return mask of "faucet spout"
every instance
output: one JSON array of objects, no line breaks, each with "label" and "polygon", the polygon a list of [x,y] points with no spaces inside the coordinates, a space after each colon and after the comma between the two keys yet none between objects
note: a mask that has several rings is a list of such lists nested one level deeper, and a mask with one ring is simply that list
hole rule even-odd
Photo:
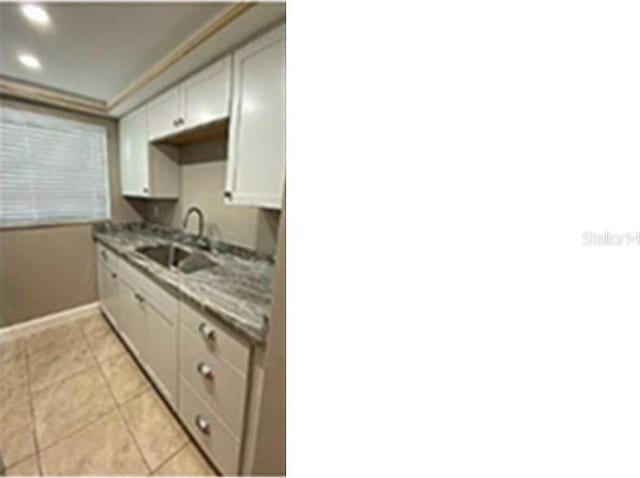
[{"label": "faucet spout", "polygon": [[203,237],[204,225],[204,215],[201,209],[196,206],[191,206],[187,211],[184,217],[183,222],[183,229],[186,231],[190,214],[195,212],[198,217],[198,238]]}]

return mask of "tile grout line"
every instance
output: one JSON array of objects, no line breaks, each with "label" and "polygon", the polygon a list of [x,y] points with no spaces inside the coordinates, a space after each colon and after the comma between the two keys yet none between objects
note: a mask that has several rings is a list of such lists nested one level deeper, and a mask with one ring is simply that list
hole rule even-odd
[{"label": "tile grout line", "polygon": [[[42,345],[32,350],[27,345],[28,339],[39,332],[15,338],[23,343],[22,352],[25,361],[26,371],[26,382],[29,411],[31,421],[30,432],[32,443],[34,445],[34,454],[24,458],[12,466],[25,461],[30,458],[34,457],[36,461],[36,465],[40,476],[44,476],[44,471],[42,461],[42,453],[56,445],[62,441],[93,424],[105,416],[117,407],[117,401],[114,408],[87,424],[67,435],[60,437],[50,444],[46,446],[42,446],[38,438],[35,414],[35,409],[33,395],[46,389],[57,385],[90,369],[93,365],[73,373],[68,376],[51,383],[39,390],[32,390],[32,374],[31,365],[32,355],[41,349],[53,343],[53,341]],[[82,330],[77,337],[61,341],[64,344],[69,341],[78,340],[83,340],[91,354],[96,357]],[[3,361],[3,365],[11,361],[12,360]],[[96,358],[96,365],[99,369],[99,363]]]},{"label": "tile grout line", "polygon": [[[21,337],[27,369],[27,391],[29,399],[29,406],[32,422],[31,433],[32,439],[35,444],[35,453],[23,459],[20,463],[34,456],[40,476],[45,476],[41,457],[43,452],[47,451],[61,442],[83,431],[116,410],[124,424],[126,429],[141,457],[148,471],[148,476],[152,475],[168,462],[193,443],[188,434],[186,442],[166,458],[156,467],[152,469],[130,427],[126,416],[122,410],[125,405],[148,392],[158,394],[153,387],[145,387],[137,393],[120,403],[116,399],[115,395],[103,369],[103,363],[114,359],[120,355],[125,355],[129,358],[130,353],[125,346],[123,353],[109,357],[100,361],[87,336],[96,331],[87,332],[81,328],[79,336],[70,340],[83,340],[96,363],[82,370],[75,372],[44,387],[40,390],[32,391],[31,384],[31,371],[30,360],[33,353],[51,343],[39,347],[30,352],[26,344],[29,336]],[[58,438],[49,445],[42,447],[37,437],[33,394],[62,383],[96,366],[104,380],[115,406],[88,423],[68,434]],[[109,330],[119,338],[112,329],[111,324],[107,323]],[[136,371],[140,373],[139,366],[134,359]],[[146,380],[146,375],[142,370],[142,375]],[[201,453],[196,446],[197,453]],[[205,463],[209,462],[205,459]],[[103,320],[105,319],[98,315]]]},{"label": "tile grout line", "polygon": [[31,375],[30,356],[27,349],[27,343],[25,339],[23,341],[24,352],[27,371],[27,391],[29,403],[29,408],[32,422],[31,431],[31,437],[32,441],[35,446],[35,451],[36,465],[40,476],[44,476],[43,466],[41,462],[40,451],[40,445],[37,434],[36,427],[35,411],[31,386]]},{"label": "tile grout line", "polygon": [[117,407],[114,407],[105,412],[95,419],[87,423],[86,424],[70,433],[59,438],[54,442],[40,449],[40,453],[48,451],[52,448],[59,444],[63,441],[66,440],[89,427],[93,425],[97,422],[104,418],[111,413],[116,410]]},{"label": "tile grout line", "polygon": [[169,454],[169,456],[164,460],[153,470],[151,472],[152,476],[156,472],[182,451],[186,448],[191,444],[188,440],[183,446],[179,448],[175,451]]},{"label": "tile grout line", "polygon": [[[123,344],[126,353],[135,365],[136,369],[144,376],[146,381],[148,381],[149,389],[142,392],[150,391],[155,397],[159,398],[170,414],[172,419],[178,426],[186,436],[187,440],[184,446],[179,448],[150,473],[151,476],[172,457],[189,445],[193,446],[198,454],[204,461],[208,468],[214,472],[214,476],[224,476],[217,469],[217,468],[201,449],[200,445],[197,442],[192,436],[187,426],[178,418],[177,411],[172,408],[166,401],[162,394],[157,388],[152,379],[142,367],[137,358],[132,355],[128,347],[117,332],[116,335]],[[128,399],[122,405],[142,395],[141,393],[136,396]],[[113,328],[111,324],[108,325]]]},{"label": "tile grout line", "polygon": [[[122,410],[122,405],[123,405],[140,396],[142,393],[125,401],[121,405],[117,400],[109,382],[102,368],[101,364],[93,350],[91,351],[98,364],[98,368],[102,377],[105,381],[108,390],[113,400],[116,405],[116,409],[124,425],[126,430],[133,442],[143,462],[149,473],[151,473],[151,467],[147,461],[137,440],[130,428],[127,419]],[[111,331],[115,334],[115,332],[111,330],[111,325],[107,324]],[[129,353],[125,350],[125,354]],[[102,317],[102,320],[107,320]]]},{"label": "tile grout line", "polygon": [[[61,343],[76,340],[83,340],[95,362],[84,369],[73,373],[42,388],[43,390],[66,381],[96,366],[104,380],[115,407],[110,409],[103,414],[67,435],[61,437],[45,447],[40,447],[37,443],[37,459],[40,472],[43,473],[40,462],[41,453],[48,450],[63,441],[83,431],[116,410],[123,422],[127,431],[140,455],[148,471],[147,476],[151,476],[178,454],[193,443],[188,433],[186,434],[187,440],[184,444],[168,456],[155,468],[151,467],[141,449],[137,439],[129,425],[128,419],[123,410],[125,405],[147,393],[156,396],[158,393],[153,385],[143,388],[139,392],[119,403],[105,374],[103,367],[103,363],[116,358],[120,355],[124,355],[133,360],[136,371],[142,374],[146,383],[147,379],[146,373],[140,367],[134,357],[131,357],[127,347],[123,344],[123,352],[101,360],[97,354],[89,339],[90,334],[98,333],[99,329],[87,331],[81,327],[78,337],[66,340]],[[109,332],[115,335],[117,341],[122,344],[122,341],[109,322],[105,320],[101,313],[94,317],[98,317],[106,323]],[[34,352],[50,344],[44,344],[31,352]],[[176,419],[177,424],[184,430],[184,426]],[[31,388],[29,382],[29,393],[31,397]],[[174,421],[172,410],[169,411]],[[33,417],[35,428],[35,418]],[[208,459],[204,462],[208,464]],[[201,454],[200,450],[196,451]]]},{"label": "tile grout line", "polygon": [[[34,426],[34,436],[36,440],[36,444],[38,459],[38,463],[40,464],[42,452],[47,451],[64,440],[87,428],[106,416],[117,408],[117,402],[114,403],[114,408],[110,409],[95,419],[90,421],[81,427],[68,434],[58,438],[50,444],[44,447],[40,445],[35,432],[35,411],[33,416]],[[40,390],[36,391],[36,393],[66,381],[88,371],[95,366],[100,370],[99,362],[96,357],[90,345],[86,339],[84,332],[81,330],[79,339],[73,339],[78,340],[82,339],[86,344],[89,351],[96,361],[96,365],[91,365],[84,369],[73,373],[70,375],[47,386]],[[28,367],[29,394],[31,401],[31,407],[33,407],[33,401],[30,384],[30,370]],[[29,357],[29,353],[27,351],[27,358]]]},{"label": "tile grout line", "polygon": [[[188,433],[185,433],[187,440],[184,445],[172,453],[155,468],[151,467],[143,453],[134,434],[131,430],[127,418],[122,410],[124,405],[140,397],[146,393],[150,393],[161,401],[165,407],[166,405],[163,398],[156,388],[151,379],[140,365],[135,357],[131,353],[128,347],[121,338],[118,333],[114,330],[112,325],[103,317],[118,339],[122,343],[124,350],[124,354],[133,362],[137,372],[141,374],[146,382],[148,381],[148,387],[137,394],[125,400],[122,404],[117,404],[126,427],[130,434],[133,438],[134,442],[140,451],[142,457],[149,470],[149,476],[153,475],[157,470],[190,444],[194,444]],[[175,418],[174,413],[171,407],[167,407],[172,420],[176,422],[179,427],[185,432],[186,428],[180,421]],[[109,383],[106,384],[112,393]]]},{"label": "tile grout line", "polygon": [[[76,371],[66,376],[47,384],[34,392],[38,393],[52,386],[60,383],[78,374],[86,371],[93,366],[89,364],[84,368]],[[78,341],[82,341],[91,354],[92,352],[91,345],[81,330],[77,337],[66,338],[60,341],[57,345],[65,345],[72,342]],[[28,358],[30,358],[41,350],[48,346],[50,346],[56,342],[55,340],[38,347],[30,351],[25,343],[25,350]],[[80,319],[76,322],[79,323],[87,319]]]},{"label": "tile grout line", "polygon": [[135,399],[139,398],[143,394],[141,394],[126,401],[121,405],[117,405],[117,410],[122,421],[137,450],[138,451],[143,462],[150,475],[152,469],[146,458],[138,441],[129,424],[127,417],[124,413],[121,406]]},{"label": "tile grout line", "polygon": [[[48,346],[49,346],[58,340],[54,339],[39,345],[31,350],[25,345],[27,354],[31,355]],[[70,342],[79,338],[85,339],[84,335],[81,330],[78,337],[65,337],[60,339],[59,338],[59,343],[64,344]],[[21,337],[26,341],[28,338],[38,334],[42,334],[43,332],[50,331],[50,329],[43,329],[27,336]],[[50,327],[53,328],[64,327],[69,324],[63,324],[61,325]],[[76,322],[81,322],[87,319],[80,319]]]}]

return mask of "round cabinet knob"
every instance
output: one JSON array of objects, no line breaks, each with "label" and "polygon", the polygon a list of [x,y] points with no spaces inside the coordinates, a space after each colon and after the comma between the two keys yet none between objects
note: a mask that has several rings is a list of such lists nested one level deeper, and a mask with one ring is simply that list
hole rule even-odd
[{"label": "round cabinet knob", "polygon": [[117,274],[112,272],[111,276],[113,279],[117,278]]},{"label": "round cabinet knob", "polygon": [[201,416],[197,414],[194,421],[199,430],[205,434],[209,434],[210,432],[210,426],[208,422]]},{"label": "round cabinet knob", "polygon": [[215,339],[215,332],[213,328],[209,325],[205,323],[201,323],[198,328],[199,331],[204,338],[211,340]]},{"label": "round cabinet knob", "polygon": [[200,375],[210,380],[212,380],[214,375],[211,367],[203,362],[201,362],[197,365],[196,369]]}]

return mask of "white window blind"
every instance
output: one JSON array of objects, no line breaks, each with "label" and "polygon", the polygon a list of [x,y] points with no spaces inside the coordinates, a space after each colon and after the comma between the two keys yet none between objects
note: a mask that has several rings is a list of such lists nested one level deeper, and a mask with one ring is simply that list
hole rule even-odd
[{"label": "white window blind", "polygon": [[110,218],[110,207],[107,152],[107,133],[105,127],[0,106],[0,227],[36,224],[49,224],[97,220]]}]

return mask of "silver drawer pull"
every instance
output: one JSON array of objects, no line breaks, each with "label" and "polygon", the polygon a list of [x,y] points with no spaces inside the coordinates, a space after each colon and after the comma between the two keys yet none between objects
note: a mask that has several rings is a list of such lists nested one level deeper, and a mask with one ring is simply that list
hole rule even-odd
[{"label": "silver drawer pull", "polygon": [[104,251],[101,251],[102,258],[103,257],[106,261],[108,258],[106,252],[107,251],[102,250]]},{"label": "silver drawer pull", "polygon": [[208,422],[201,416],[200,415],[196,415],[195,420],[194,419],[195,424],[202,433],[206,434],[210,434],[210,426]]},{"label": "silver drawer pull", "polygon": [[197,365],[196,369],[202,376],[210,380],[212,380],[214,375],[211,367],[203,362],[201,362]]},{"label": "silver drawer pull", "polygon": [[134,297],[141,303],[143,303],[145,301],[144,297],[137,293],[134,293]]},{"label": "silver drawer pull", "polygon": [[213,328],[204,322],[199,325],[198,329],[202,336],[207,339],[211,340],[215,339],[215,332]]}]

